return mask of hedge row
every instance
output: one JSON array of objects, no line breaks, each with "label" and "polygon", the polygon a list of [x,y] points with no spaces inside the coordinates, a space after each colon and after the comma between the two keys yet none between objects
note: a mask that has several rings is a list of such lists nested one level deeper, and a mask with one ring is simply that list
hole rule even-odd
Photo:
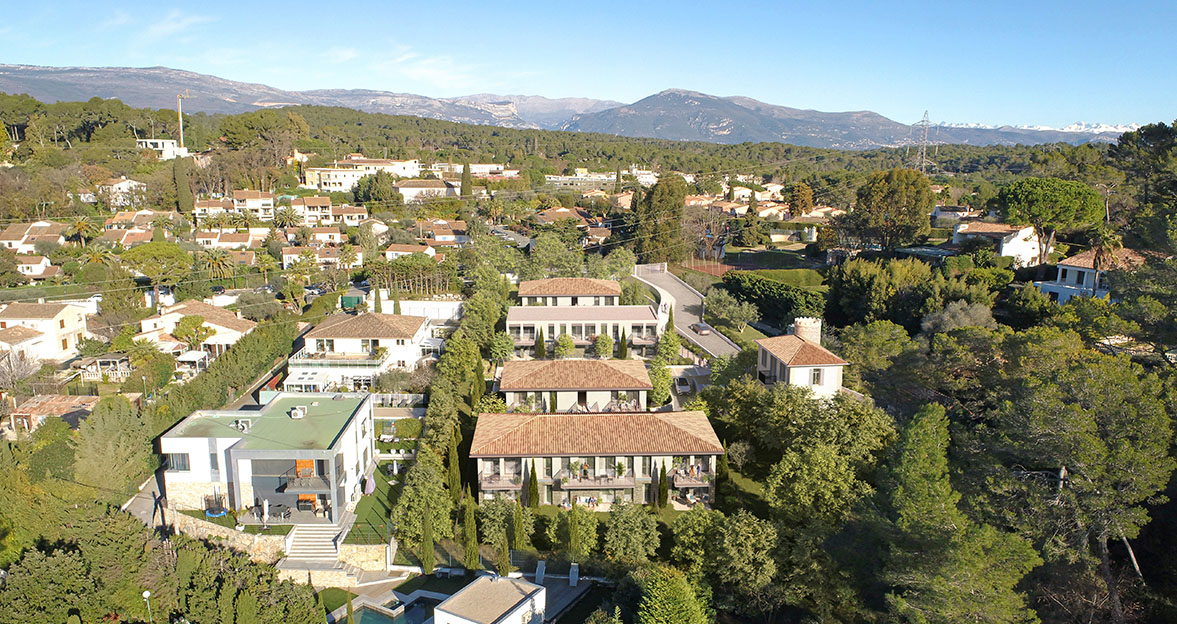
[{"label": "hedge row", "polygon": [[767,323],[783,327],[799,316],[808,316],[823,317],[826,304],[826,297],[824,293],[800,288],[760,276],[753,272],[734,270],[725,273],[722,278],[725,286],[732,294],[741,300],[752,302],[758,307],[763,318]]}]

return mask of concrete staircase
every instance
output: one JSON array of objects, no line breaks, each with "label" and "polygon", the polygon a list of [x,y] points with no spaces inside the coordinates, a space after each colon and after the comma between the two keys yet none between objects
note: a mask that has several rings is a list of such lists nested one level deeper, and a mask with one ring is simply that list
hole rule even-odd
[{"label": "concrete staircase", "polygon": [[334,525],[296,525],[291,532],[289,543],[289,550],[286,554],[287,563],[310,563],[331,566],[338,562],[338,551],[334,541],[340,529]]}]

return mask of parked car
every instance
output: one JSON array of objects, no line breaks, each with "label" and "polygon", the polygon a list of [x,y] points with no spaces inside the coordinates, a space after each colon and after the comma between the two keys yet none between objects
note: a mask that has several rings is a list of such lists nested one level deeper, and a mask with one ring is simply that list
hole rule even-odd
[{"label": "parked car", "polygon": [[684,377],[676,377],[674,380],[674,389],[679,394],[689,393],[691,390],[690,382]]},{"label": "parked car", "polygon": [[690,325],[690,328],[698,334],[702,336],[710,335],[712,331],[710,327],[704,323],[695,323]]},{"label": "parked car", "polygon": [[215,285],[211,287],[212,294],[222,294],[225,292],[225,288],[223,286]]}]

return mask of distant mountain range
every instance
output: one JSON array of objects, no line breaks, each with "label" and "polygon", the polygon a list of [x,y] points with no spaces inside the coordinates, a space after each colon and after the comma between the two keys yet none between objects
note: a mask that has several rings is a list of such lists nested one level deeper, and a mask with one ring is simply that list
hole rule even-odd
[{"label": "distant mountain range", "polygon": [[[412,94],[362,89],[282,90],[260,84],[232,81],[208,75],[162,67],[138,68],[50,67],[0,64],[0,92],[26,93],[43,101],[79,101],[94,97],[117,98],[134,107],[174,108],[177,94],[187,89],[191,96],[184,104],[186,111],[233,114],[271,107],[298,105],[340,106],[368,112],[418,116],[472,124],[604,133],[624,136],[723,143],[780,142],[807,146],[852,149],[912,145],[920,140],[914,128],[870,111],[822,112],[767,104],[744,96],[722,97],[678,89],[665,90],[631,104],[588,98],[547,98],[539,96],[481,94],[451,98],[434,98]],[[1078,123],[1059,129],[1037,126],[989,126],[966,124],[937,124],[930,128],[929,139],[935,143],[996,144],[1114,141],[1119,134],[1134,127]]]}]

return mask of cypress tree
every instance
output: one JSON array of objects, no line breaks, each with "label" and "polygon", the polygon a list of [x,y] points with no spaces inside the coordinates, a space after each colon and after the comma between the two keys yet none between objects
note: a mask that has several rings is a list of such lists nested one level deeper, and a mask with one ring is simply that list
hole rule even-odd
[{"label": "cypress tree", "polygon": [[526,547],[527,539],[523,524],[523,511],[522,506],[517,500],[513,512],[512,520],[513,542],[513,546],[517,551]]},{"label": "cypress tree", "polygon": [[546,350],[546,345],[542,328],[537,332],[537,336],[535,346],[535,359],[544,359],[547,357]]},{"label": "cypress tree", "polygon": [[475,413],[476,408],[478,401],[482,398],[485,393],[485,373],[480,356],[474,360],[473,371],[473,379],[471,383],[470,401],[471,413]]},{"label": "cypress tree", "polygon": [[223,582],[218,595],[218,605],[220,612],[220,616],[221,624],[234,624],[235,620],[235,600],[237,591],[235,586],[228,582]]},{"label": "cypress tree", "polygon": [[382,305],[380,283],[376,280],[372,280],[371,283],[374,289],[375,298],[373,309],[375,313],[382,313]]},{"label": "cypress tree", "polygon": [[242,591],[238,597],[236,609],[236,622],[239,624],[258,624],[258,603],[257,598],[252,589]]},{"label": "cypress tree", "polygon": [[434,573],[434,555],[433,524],[432,513],[427,500],[426,502],[424,512],[422,531],[422,541],[421,545],[420,558],[423,574],[428,575]]},{"label": "cypress tree", "polygon": [[178,158],[174,160],[173,171],[174,181],[176,188],[177,205],[178,209],[181,214],[190,215],[194,209],[194,200],[188,176],[188,160],[185,158]]},{"label": "cypress tree", "polygon": [[527,496],[527,503],[530,508],[538,508],[540,504],[539,495],[539,491],[534,459],[532,459],[530,467]]},{"label": "cypress tree", "polygon": [[582,548],[581,544],[580,525],[578,521],[578,509],[575,498],[573,498],[572,506],[566,515],[568,526],[568,550],[574,561],[579,559],[579,554]]},{"label": "cypress tree", "polygon": [[389,286],[392,292],[393,302],[393,314],[399,315],[402,314],[401,309],[401,305],[399,293],[399,287],[395,283]]},{"label": "cypress tree", "polygon": [[355,624],[353,601],[352,602],[353,595],[349,592],[348,592],[346,604],[346,614],[347,612],[346,620],[347,624]]},{"label": "cypress tree", "polygon": [[723,444],[724,452],[718,458],[715,473],[715,481],[714,486],[717,497],[726,492],[729,479],[729,470],[726,441]]},{"label": "cypress tree", "polygon": [[499,575],[504,577],[508,575],[512,568],[510,560],[510,553],[508,543],[507,536],[503,534],[500,544],[496,559],[496,570]]},{"label": "cypress tree", "polygon": [[461,477],[457,446],[458,442],[459,433],[455,424],[453,433],[450,437],[447,456],[447,486],[449,490],[451,498],[456,505],[459,502],[461,497]]},{"label": "cypress tree", "polygon": [[463,172],[461,178],[460,194],[463,199],[467,199],[473,196],[473,183],[472,174],[469,162],[463,162]]},{"label": "cypress tree", "polygon": [[632,211],[637,211],[640,207],[643,200],[642,193],[642,189],[640,183],[634,189],[630,207]]},{"label": "cypress tree", "polygon": [[467,486],[466,493],[466,501],[464,513],[464,543],[465,549],[464,566],[470,571],[481,569],[475,515],[476,502]]},{"label": "cypress tree", "polygon": [[615,175],[614,187],[613,192],[616,193],[620,193],[622,188],[622,177],[621,166],[617,164]]},{"label": "cypress tree", "polygon": [[668,490],[669,490],[665,463],[663,463],[660,470],[658,489],[658,506],[663,509],[667,506],[669,498]]},{"label": "cypress tree", "polygon": [[626,329],[623,328],[621,333],[619,346],[618,347],[618,359],[623,359],[621,360],[629,359],[628,352],[628,339]]}]

